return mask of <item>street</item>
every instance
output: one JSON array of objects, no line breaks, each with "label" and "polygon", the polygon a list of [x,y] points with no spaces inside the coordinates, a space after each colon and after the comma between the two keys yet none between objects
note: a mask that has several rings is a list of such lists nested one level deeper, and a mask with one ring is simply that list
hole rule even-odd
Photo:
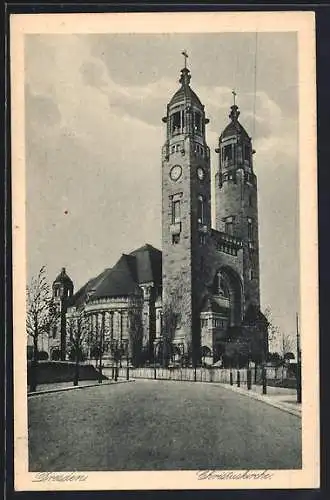
[{"label": "street", "polygon": [[230,469],[289,469],[301,467],[301,420],[295,416],[217,385],[204,383],[141,380],[131,382],[35,396],[28,399],[29,419],[29,471],[139,470]]}]

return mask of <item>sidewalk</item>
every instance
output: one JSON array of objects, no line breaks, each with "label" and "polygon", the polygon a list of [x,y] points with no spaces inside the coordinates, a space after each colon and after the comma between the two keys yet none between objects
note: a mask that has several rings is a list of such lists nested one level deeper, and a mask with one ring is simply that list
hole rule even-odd
[{"label": "sidewalk", "polygon": [[72,390],[76,390],[91,387],[114,384],[129,382],[133,380],[119,379],[117,381],[104,379],[101,384],[96,380],[85,380],[79,381],[78,386],[74,386],[72,381],[67,382],[44,384],[39,384],[35,392],[27,392],[28,397],[32,396],[36,396],[49,393],[60,392]]},{"label": "sidewalk", "polygon": [[231,386],[230,384],[219,384],[225,388],[254,399],[258,400],[287,412],[301,418],[301,404],[297,403],[297,394],[295,389],[291,389],[267,386],[267,395],[262,394],[262,385],[252,385],[251,390],[247,390],[246,382],[239,387],[236,385]]}]

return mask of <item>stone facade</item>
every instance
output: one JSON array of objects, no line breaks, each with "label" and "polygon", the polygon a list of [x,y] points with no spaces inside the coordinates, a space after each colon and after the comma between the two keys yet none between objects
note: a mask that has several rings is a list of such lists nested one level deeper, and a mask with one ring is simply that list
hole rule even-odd
[{"label": "stone facade", "polygon": [[195,366],[207,358],[212,363],[224,358],[233,350],[247,362],[251,358],[262,360],[267,352],[267,321],[260,311],[257,179],[253,169],[253,152],[251,139],[239,121],[239,111],[235,103],[231,108],[229,124],[220,135],[216,151],[219,156],[216,180],[216,221],[213,229],[211,218],[211,177],[210,150],[206,141],[206,127],[209,121],[202,103],[190,86],[190,72],[186,67],[181,70],[180,87],[169,102],[163,121],[166,125],[166,140],[162,150],[162,252],[148,245],[120,258],[114,267],[105,271],[82,287],[65,306],[68,310],[61,327],[62,351],[65,321],[74,317],[82,306],[87,316],[89,336],[87,342],[89,354],[94,340],[103,334],[105,344],[109,347],[114,341],[127,344],[130,357],[133,352],[132,330],[140,331],[139,349],[144,350],[148,360],[152,360],[158,345],[169,341],[173,351],[186,354]]},{"label": "stone facade", "polygon": [[[166,126],[167,137],[162,152],[162,186],[163,306],[174,296],[176,298],[174,307],[182,319],[179,327],[172,336],[174,341],[185,343],[186,350],[191,350],[193,363],[198,364],[206,351],[214,362],[226,351],[226,344],[233,341],[229,332],[235,332],[235,342],[241,342],[246,347],[247,328],[245,324],[246,313],[252,309],[257,319],[260,311],[259,256],[258,227],[257,181],[252,162],[253,153],[251,139],[238,121],[239,111],[235,104],[231,107],[230,122],[220,136],[217,151],[219,155],[219,167],[216,177],[216,229],[211,228],[211,184],[210,151],[206,141],[205,130],[208,122],[203,105],[190,86],[190,71],[185,67],[181,72],[180,82],[181,86],[169,102],[166,116],[162,119]],[[259,355],[264,356],[267,335],[266,320],[264,320],[264,329],[257,328],[247,336],[259,338],[261,347]]]}]

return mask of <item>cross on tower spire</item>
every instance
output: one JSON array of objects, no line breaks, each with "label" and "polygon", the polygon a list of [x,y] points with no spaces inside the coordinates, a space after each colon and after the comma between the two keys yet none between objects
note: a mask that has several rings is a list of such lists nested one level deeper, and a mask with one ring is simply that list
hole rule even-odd
[{"label": "cross on tower spire", "polygon": [[236,98],[237,94],[235,90],[235,89],[232,90],[233,98],[233,104],[235,107],[236,103]]},{"label": "cross on tower spire", "polygon": [[184,67],[186,70],[187,66],[187,61],[188,55],[186,50],[185,50],[181,52],[183,53],[182,54],[184,57]]}]

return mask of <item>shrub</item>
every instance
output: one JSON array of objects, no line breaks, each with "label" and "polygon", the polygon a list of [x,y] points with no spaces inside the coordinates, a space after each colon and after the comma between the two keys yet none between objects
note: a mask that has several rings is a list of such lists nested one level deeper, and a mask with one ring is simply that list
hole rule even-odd
[{"label": "shrub", "polygon": [[48,360],[49,357],[47,352],[45,351],[38,351],[38,360],[43,361]]},{"label": "shrub", "polygon": [[53,349],[51,353],[51,360],[56,361],[60,360],[61,354],[60,350],[58,349]]},{"label": "shrub", "polygon": [[[72,348],[69,352],[68,356],[70,361],[76,361],[76,349],[74,348]],[[85,354],[82,349],[79,349],[78,352],[78,361],[81,362],[85,361],[86,357]]]}]

